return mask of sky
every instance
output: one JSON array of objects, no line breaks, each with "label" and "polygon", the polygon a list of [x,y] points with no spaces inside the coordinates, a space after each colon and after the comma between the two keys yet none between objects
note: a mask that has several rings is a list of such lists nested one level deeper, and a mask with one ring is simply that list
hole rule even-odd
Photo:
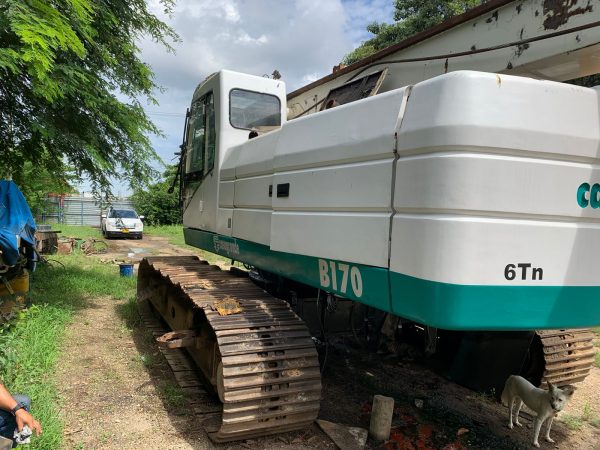
[{"label": "sky", "polygon": [[[140,43],[142,60],[149,64],[155,74],[155,80],[164,90],[155,94],[160,105],[150,105],[145,109],[153,122],[162,130],[164,137],[152,137],[152,142],[157,153],[165,163],[175,163],[174,156],[182,139],[185,112],[195,88],[206,76],[221,69],[227,69],[260,76],[271,73],[276,69],[280,72],[289,92],[330,73],[334,65],[338,64],[345,55],[371,36],[366,30],[366,26],[373,21],[390,22],[393,16],[393,0],[178,0],[173,14],[169,17],[165,16],[159,0],[148,0],[151,10],[178,33],[182,41],[173,44],[175,53],[167,53],[163,46],[144,38]],[[128,194],[127,186],[115,184],[113,193]]]}]

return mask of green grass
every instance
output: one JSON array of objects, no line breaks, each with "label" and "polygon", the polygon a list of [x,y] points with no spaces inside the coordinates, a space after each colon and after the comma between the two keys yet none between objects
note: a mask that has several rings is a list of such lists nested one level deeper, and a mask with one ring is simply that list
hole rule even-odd
[{"label": "green grass", "polygon": [[52,227],[55,230],[59,230],[60,232],[59,236],[69,237],[81,239],[85,239],[91,237],[101,239],[102,235],[99,228],[88,226],[67,225],[61,224],[53,224]]},{"label": "green grass", "polygon": [[160,390],[161,395],[168,406],[172,408],[180,408],[186,405],[186,400],[182,388],[178,385],[172,382],[168,382],[163,385]]},{"label": "green grass", "polygon": [[183,225],[171,225],[151,226],[149,225],[144,227],[145,234],[166,237],[168,238],[169,243],[192,250],[196,250],[196,248],[185,244],[183,233]]},{"label": "green grass", "polygon": [[595,354],[594,361],[594,365],[599,368],[600,368],[600,352],[598,352]]},{"label": "green grass", "polygon": [[[156,226],[144,225],[144,235],[149,236],[159,236],[167,238],[169,243],[178,247],[186,249],[198,255],[212,264],[219,262],[229,262],[227,259],[221,256],[186,244],[184,238],[182,225],[168,225]],[[80,239],[85,239],[91,237],[98,239],[103,239],[99,228],[88,226],[53,224],[53,229],[61,231],[60,236],[69,237]]]},{"label": "green grass", "polygon": [[164,225],[160,226],[144,226],[144,234],[152,236],[159,236],[168,238],[168,242],[173,245],[190,250],[212,264],[216,263],[219,261],[224,262],[228,262],[226,258],[216,254],[202,250],[196,247],[190,246],[185,243],[183,232],[183,225]]},{"label": "green grass", "polygon": [[576,431],[581,429],[584,425],[585,421],[580,417],[578,417],[570,415],[564,415],[561,417],[561,421],[564,422],[567,427],[571,430]]},{"label": "green grass", "polygon": [[[76,311],[84,307],[90,299],[101,296],[109,296],[115,299],[131,299],[135,293],[135,278],[121,278],[115,266],[102,264],[77,252],[71,255],[52,255],[50,264],[39,265],[37,271],[32,274],[31,290],[32,306],[21,312],[15,320],[0,327],[0,378],[11,392],[28,394],[32,399],[32,413],[42,424],[44,431],[41,437],[32,439],[31,450],[62,448],[62,425],[59,415],[60,401],[56,385],[55,370],[60,358],[61,347],[67,327]],[[81,230],[80,236],[87,237],[89,231]]]},{"label": "green grass", "polygon": [[129,298],[127,302],[118,306],[118,310],[126,325],[130,330],[135,328],[141,325],[141,317],[138,310],[136,296],[134,295]]},{"label": "green grass", "polygon": [[580,430],[585,424],[589,424],[595,427],[600,427],[600,420],[594,413],[590,404],[586,403],[583,408],[581,416],[565,415],[561,416],[560,420],[564,422],[567,427],[572,430]]},{"label": "green grass", "polygon": [[584,421],[589,421],[593,419],[594,415],[590,404],[586,403],[584,406],[581,417]]},{"label": "green grass", "polygon": [[141,355],[140,356],[140,360],[145,367],[148,368],[152,368],[156,363],[156,358],[151,354],[143,354]]}]

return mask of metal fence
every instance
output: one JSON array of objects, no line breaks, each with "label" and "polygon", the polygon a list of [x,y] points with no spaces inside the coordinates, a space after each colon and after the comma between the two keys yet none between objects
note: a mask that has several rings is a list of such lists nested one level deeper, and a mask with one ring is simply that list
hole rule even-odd
[{"label": "metal fence", "polygon": [[102,205],[99,201],[92,197],[74,196],[49,196],[44,212],[36,220],[41,223],[59,223],[69,225],[79,225],[100,226],[101,222],[101,215],[111,206],[117,208],[130,209],[134,208],[132,201],[128,198],[124,198],[116,199],[109,204]]}]

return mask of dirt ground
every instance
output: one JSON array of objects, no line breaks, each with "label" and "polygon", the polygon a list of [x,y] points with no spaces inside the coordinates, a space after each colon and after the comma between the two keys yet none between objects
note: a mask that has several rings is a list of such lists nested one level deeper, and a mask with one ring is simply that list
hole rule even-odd
[{"label": "dirt ground", "polygon": [[[59,385],[64,404],[73,406],[64,409],[65,441],[70,449],[271,449],[290,450],[315,448],[332,450],[337,448],[316,425],[306,430],[272,437],[216,446],[212,444],[183,398],[178,393],[172,373],[147,332],[141,326],[132,332],[126,327],[123,302],[116,302],[108,298],[94,298],[69,328],[59,372]],[[396,397],[391,440],[380,446],[370,443],[367,448],[398,449],[512,449],[531,448],[531,419],[525,418],[523,429],[507,430],[507,409],[491,398],[464,388],[443,378],[414,362],[379,355],[342,351],[331,345],[323,378],[323,397],[320,418],[346,425],[368,428],[372,397],[377,393]],[[540,439],[541,447],[549,449],[600,450],[600,420],[595,427],[591,422],[600,418],[600,369],[595,368],[584,383],[580,383],[572,401],[553,426],[551,435],[557,443],[551,445]],[[91,256],[107,261],[129,259],[135,261],[150,255],[183,255],[191,252],[168,244],[167,238],[145,235],[143,240],[110,240],[110,254]],[[568,416],[570,427],[561,419]]]}]

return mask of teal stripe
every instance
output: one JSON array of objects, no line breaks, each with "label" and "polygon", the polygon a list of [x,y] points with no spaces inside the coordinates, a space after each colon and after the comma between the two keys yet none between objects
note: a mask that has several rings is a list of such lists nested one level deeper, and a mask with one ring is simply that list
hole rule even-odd
[{"label": "teal stripe", "polygon": [[383,268],[332,260],[323,260],[337,267],[342,264],[358,268],[362,282],[362,292],[360,296],[355,295],[348,280],[344,293],[341,285],[342,273],[337,269],[337,290],[331,284],[322,287],[319,269],[319,258],[282,252],[272,251],[270,247],[245,240],[233,238],[195,229],[185,228],[184,233],[186,243],[294,280],[339,295],[420,323],[444,329],[467,330],[526,330],[550,328],[588,327],[600,325],[600,286],[518,286],[462,285],[430,281],[390,271]]},{"label": "teal stripe", "polygon": [[360,272],[362,281],[362,296],[355,296],[348,277],[344,293],[341,285],[343,273],[336,269],[336,281],[337,289],[334,289],[331,282],[327,288],[321,286],[319,268],[319,258],[308,256],[274,251],[268,246],[241,239],[234,238],[200,230],[188,228],[184,228],[184,236],[187,244],[236,260],[308,285],[317,288],[321,288],[327,291],[365,304],[386,311],[391,311],[391,307],[389,287],[389,271],[384,268],[370,266],[334,260],[325,260],[328,264],[332,261],[335,266],[342,264],[357,268]]},{"label": "teal stripe", "polygon": [[596,326],[600,324],[600,286],[512,286],[460,285],[425,280],[393,272],[390,272],[391,291],[393,295],[392,312],[406,318],[440,328],[462,330],[525,330],[551,328],[570,328]]}]

